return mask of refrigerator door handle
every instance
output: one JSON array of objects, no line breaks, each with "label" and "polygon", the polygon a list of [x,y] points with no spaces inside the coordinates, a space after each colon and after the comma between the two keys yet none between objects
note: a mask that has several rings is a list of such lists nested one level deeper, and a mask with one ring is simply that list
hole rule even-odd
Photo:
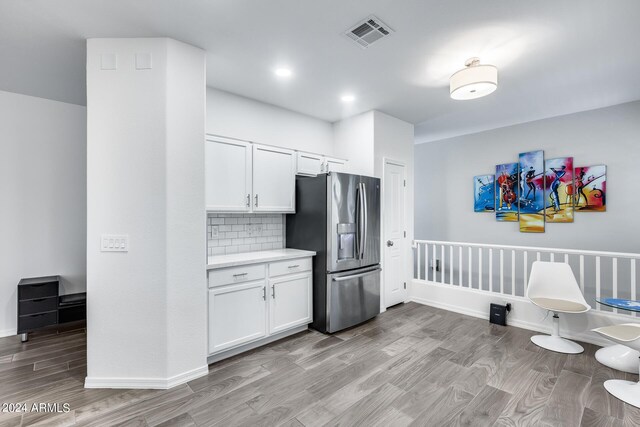
[{"label": "refrigerator door handle", "polygon": [[365,256],[365,252],[367,244],[368,226],[368,206],[366,185],[363,181],[362,186],[363,207],[362,212],[363,210],[364,227],[362,253],[362,260]]},{"label": "refrigerator door handle", "polygon": [[360,273],[352,275],[346,276],[337,277],[333,277],[332,280],[338,282],[349,280],[365,276],[381,271],[381,267],[377,267],[377,268]]},{"label": "refrigerator door handle", "polygon": [[363,184],[359,182],[358,187],[358,258],[363,260],[364,252],[364,244],[365,232],[364,227],[365,223],[364,210],[364,193]]}]

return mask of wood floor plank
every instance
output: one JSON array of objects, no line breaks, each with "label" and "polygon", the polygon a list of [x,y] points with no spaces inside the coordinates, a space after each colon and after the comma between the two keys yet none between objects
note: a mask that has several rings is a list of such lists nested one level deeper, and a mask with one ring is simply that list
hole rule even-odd
[{"label": "wood floor plank", "polygon": [[610,379],[625,379],[624,373],[605,366],[598,363],[593,372],[591,382],[587,394],[585,406],[596,413],[605,414],[620,419],[624,418],[625,407],[624,403],[607,392],[604,386],[604,382]]},{"label": "wood floor plank", "polygon": [[588,408],[584,408],[583,416],[582,417],[580,427],[623,427],[623,423],[620,419],[603,414],[599,413]]},{"label": "wood floor plank", "polygon": [[589,377],[572,372],[563,370],[560,374],[553,390],[544,410],[543,416],[540,421],[542,425],[549,425],[554,426],[558,425],[575,426],[579,427],[584,409],[589,385],[591,381]]},{"label": "wood floor plank", "polygon": [[375,422],[390,406],[392,402],[405,393],[402,389],[387,383],[383,385],[350,407],[337,417],[327,423],[326,426],[354,426],[369,426]]},{"label": "wood floor plank", "polygon": [[487,385],[483,388],[453,421],[451,425],[473,426],[475,427],[492,426],[496,421],[510,400],[511,394]]},{"label": "wood floor plank", "polygon": [[503,427],[510,426],[535,426],[539,425],[548,401],[555,386],[557,378],[546,373],[530,370],[521,376],[519,385],[512,394],[512,397],[494,425]]},{"label": "wood floor plank", "polygon": [[474,396],[456,387],[451,386],[437,394],[437,392],[427,396],[427,398],[422,400],[423,404],[423,411],[415,417],[415,420],[409,425],[414,426],[422,426],[426,427],[437,426],[442,426],[450,424],[462,411],[473,400]]}]

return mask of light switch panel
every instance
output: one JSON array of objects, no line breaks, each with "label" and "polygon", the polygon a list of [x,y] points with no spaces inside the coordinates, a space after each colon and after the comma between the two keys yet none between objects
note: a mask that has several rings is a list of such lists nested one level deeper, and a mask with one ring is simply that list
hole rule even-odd
[{"label": "light switch panel", "polygon": [[135,58],[136,68],[137,70],[148,69],[152,69],[152,57],[151,53],[145,52],[143,53],[136,53]]},{"label": "light switch panel", "polygon": [[128,252],[129,248],[129,236],[127,235],[103,234],[101,237],[101,252]]}]

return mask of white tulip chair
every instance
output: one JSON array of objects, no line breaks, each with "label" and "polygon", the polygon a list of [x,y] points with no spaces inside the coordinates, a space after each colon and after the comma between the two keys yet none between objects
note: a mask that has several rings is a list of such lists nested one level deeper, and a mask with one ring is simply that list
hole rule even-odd
[{"label": "white tulip chair", "polygon": [[[640,351],[640,324],[630,323],[618,325],[609,326],[593,329],[593,331],[617,343],[638,351]],[[606,380],[604,384],[605,389],[611,394],[624,402],[634,406],[640,408],[640,382],[636,382],[621,380]]]},{"label": "white tulip chair", "polygon": [[560,353],[573,354],[583,353],[584,349],[581,345],[561,337],[559,333],[559,313],[572,314],[585,313],[591,308],[585,300],[580,289],[570,266],[565,263],[535,261],[532,266],[527,292],[527,296],[537,307],[553,312],[553,331],[551,335],[537,335],[530,338],[533,343],[543,348]]}]

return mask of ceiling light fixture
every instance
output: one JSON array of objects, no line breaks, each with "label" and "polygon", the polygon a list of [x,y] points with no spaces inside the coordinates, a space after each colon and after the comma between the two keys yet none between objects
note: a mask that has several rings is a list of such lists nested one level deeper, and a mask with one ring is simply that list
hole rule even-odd
[{"label": "ceiling light fixture", "polygon": [[459,70],[450,77],[450,95],[453,100],[469,100],[479,98],[490,94],[497,89],[497,68],[492,65],[481,65],[479,58],[474,57],[469,59],[465,63],[466,68]]},{"label": "ceiling light fixture", "polygon": [[346,95],[341,96],[341,101],[344,102],[352,102],[355,100],[355,96],[350,94],[346,94]]},{"label": "ceiling light fixture", "polygon": [[292,72],[290,69],[286,68],[278,68],[274,71],[277,77],[290,77],[292,76]]}]

